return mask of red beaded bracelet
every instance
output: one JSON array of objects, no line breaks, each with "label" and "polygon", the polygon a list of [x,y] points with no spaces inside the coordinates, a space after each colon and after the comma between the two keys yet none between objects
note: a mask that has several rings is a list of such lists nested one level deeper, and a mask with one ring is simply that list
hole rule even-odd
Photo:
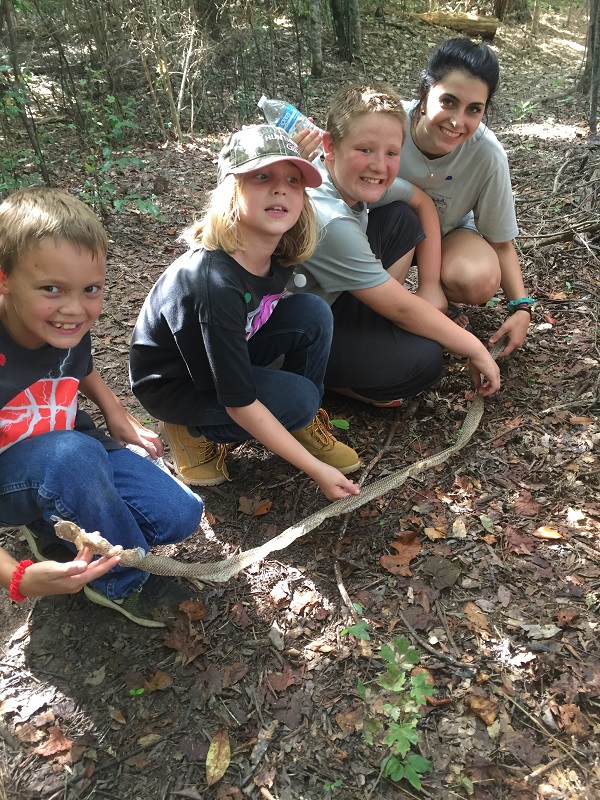
[{"label": "red beaded bracelet", "polygon": [[9,587],[9,595],[10,599],[16,602],[23,602],[27,597],[19,593],[19,587],[25,570],[34,563],[32,560],[22,560],[13,571]]}]

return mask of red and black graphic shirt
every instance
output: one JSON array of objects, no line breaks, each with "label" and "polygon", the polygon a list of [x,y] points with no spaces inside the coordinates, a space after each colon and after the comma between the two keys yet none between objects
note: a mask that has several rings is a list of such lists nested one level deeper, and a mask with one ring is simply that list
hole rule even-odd
[{"label": "red and black graphic shirt", "polygon": [[76,347],[66,350],[46,346],[33,350],[22,347],[16,344],[0,323],[0,454],[21,440],[56,430],[72,430],[80,427],[89,428],[89,417],[78,410],[78,391],[79,381],[89,374],[93,368],[90,333],[86,334]]}]

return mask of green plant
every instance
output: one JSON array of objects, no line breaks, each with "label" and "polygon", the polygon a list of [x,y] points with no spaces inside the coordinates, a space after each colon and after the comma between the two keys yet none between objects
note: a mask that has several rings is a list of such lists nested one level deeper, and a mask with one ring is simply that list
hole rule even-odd
[{"label": "green plant", "polygon": [[409,674],[420,661],[420,654],[404,636],[393,638],[392,643],[381,646],[377,655],[385,662],[385,670],[366,685],[359,678],[357,682],[357,692],[367,708],[363,726],[363,736],[368,743],[387,748],[388,754],[382,759],[382,774],[395,782],[405,778],[417,791],[422,788],[421,776],[430,770],[431,762],[419,754],[409,752],[421,739],[416,728],[421,718],[421,707],[425,705],[427,697],[435,694],[435,688],[428,682],[429,674],[425,671]]},{"label": "green plant", "polygon": [[324,780],[324,791],[329,792],[333,791],[343,786],[343,781],[340,779],[334,781]]},{"label": "green plant", "polygon": [[516,122],[522,122],[527,118],[531,118],[538,110],[536,105],[530,101],[519,101],[512,109],[513,117]]}]

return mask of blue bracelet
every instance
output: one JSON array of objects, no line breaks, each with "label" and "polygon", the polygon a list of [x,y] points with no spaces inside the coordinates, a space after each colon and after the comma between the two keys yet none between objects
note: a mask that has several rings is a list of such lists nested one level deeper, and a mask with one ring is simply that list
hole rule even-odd
[{"label": "blue bracelet", "polygon": [[515,309],[519,306],[525,305],[533,307],[536,302],[534,298],[526,297],[521,298],[509,301],[507,305],[508,309],[511,310]]}]

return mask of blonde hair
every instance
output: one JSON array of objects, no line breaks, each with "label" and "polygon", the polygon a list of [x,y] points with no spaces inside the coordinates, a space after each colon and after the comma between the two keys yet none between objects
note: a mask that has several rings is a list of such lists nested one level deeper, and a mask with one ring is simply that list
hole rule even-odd
[{"label": "blonde hair", "polygon": [[[212,191],[204,215],[182,234],[182,238],[192,247],[199,245],[209,251],[222,250],[229,254],[243,249],[238,225],[240,188],[244,178],[243,174],[238,176],[228,175],[217,188]],[[291,266],[302,262],[311,257],[318,243],[319,234],[312,203],[305,191],[302,211],[295,225],[282,236],[274,253],[282,266]]]},{"label": "blonde hair", "polygon": [[396,118],[402,126],[402,136],[405,137],[407,116],[402,104],[401,96],[388,84],[380,81],[366,84],[353,84],[345,87],[338,91],[331,101],[327,119],[326,129],[330,134],[335,144],[339,144],[350,132],[357,116],[366,114],[385,113]]},{"label": "blonde hair", "polygon": [[77,244],[92,253],[105,255],[108,247],[108,237],[98,218],[82,201],[59,189],[47,187],[34,187],[16,191],[0,204],[0,267],[5,275],[9,275],[14,269],[24,251],[40,244],[43,239],[67,240]]}]

